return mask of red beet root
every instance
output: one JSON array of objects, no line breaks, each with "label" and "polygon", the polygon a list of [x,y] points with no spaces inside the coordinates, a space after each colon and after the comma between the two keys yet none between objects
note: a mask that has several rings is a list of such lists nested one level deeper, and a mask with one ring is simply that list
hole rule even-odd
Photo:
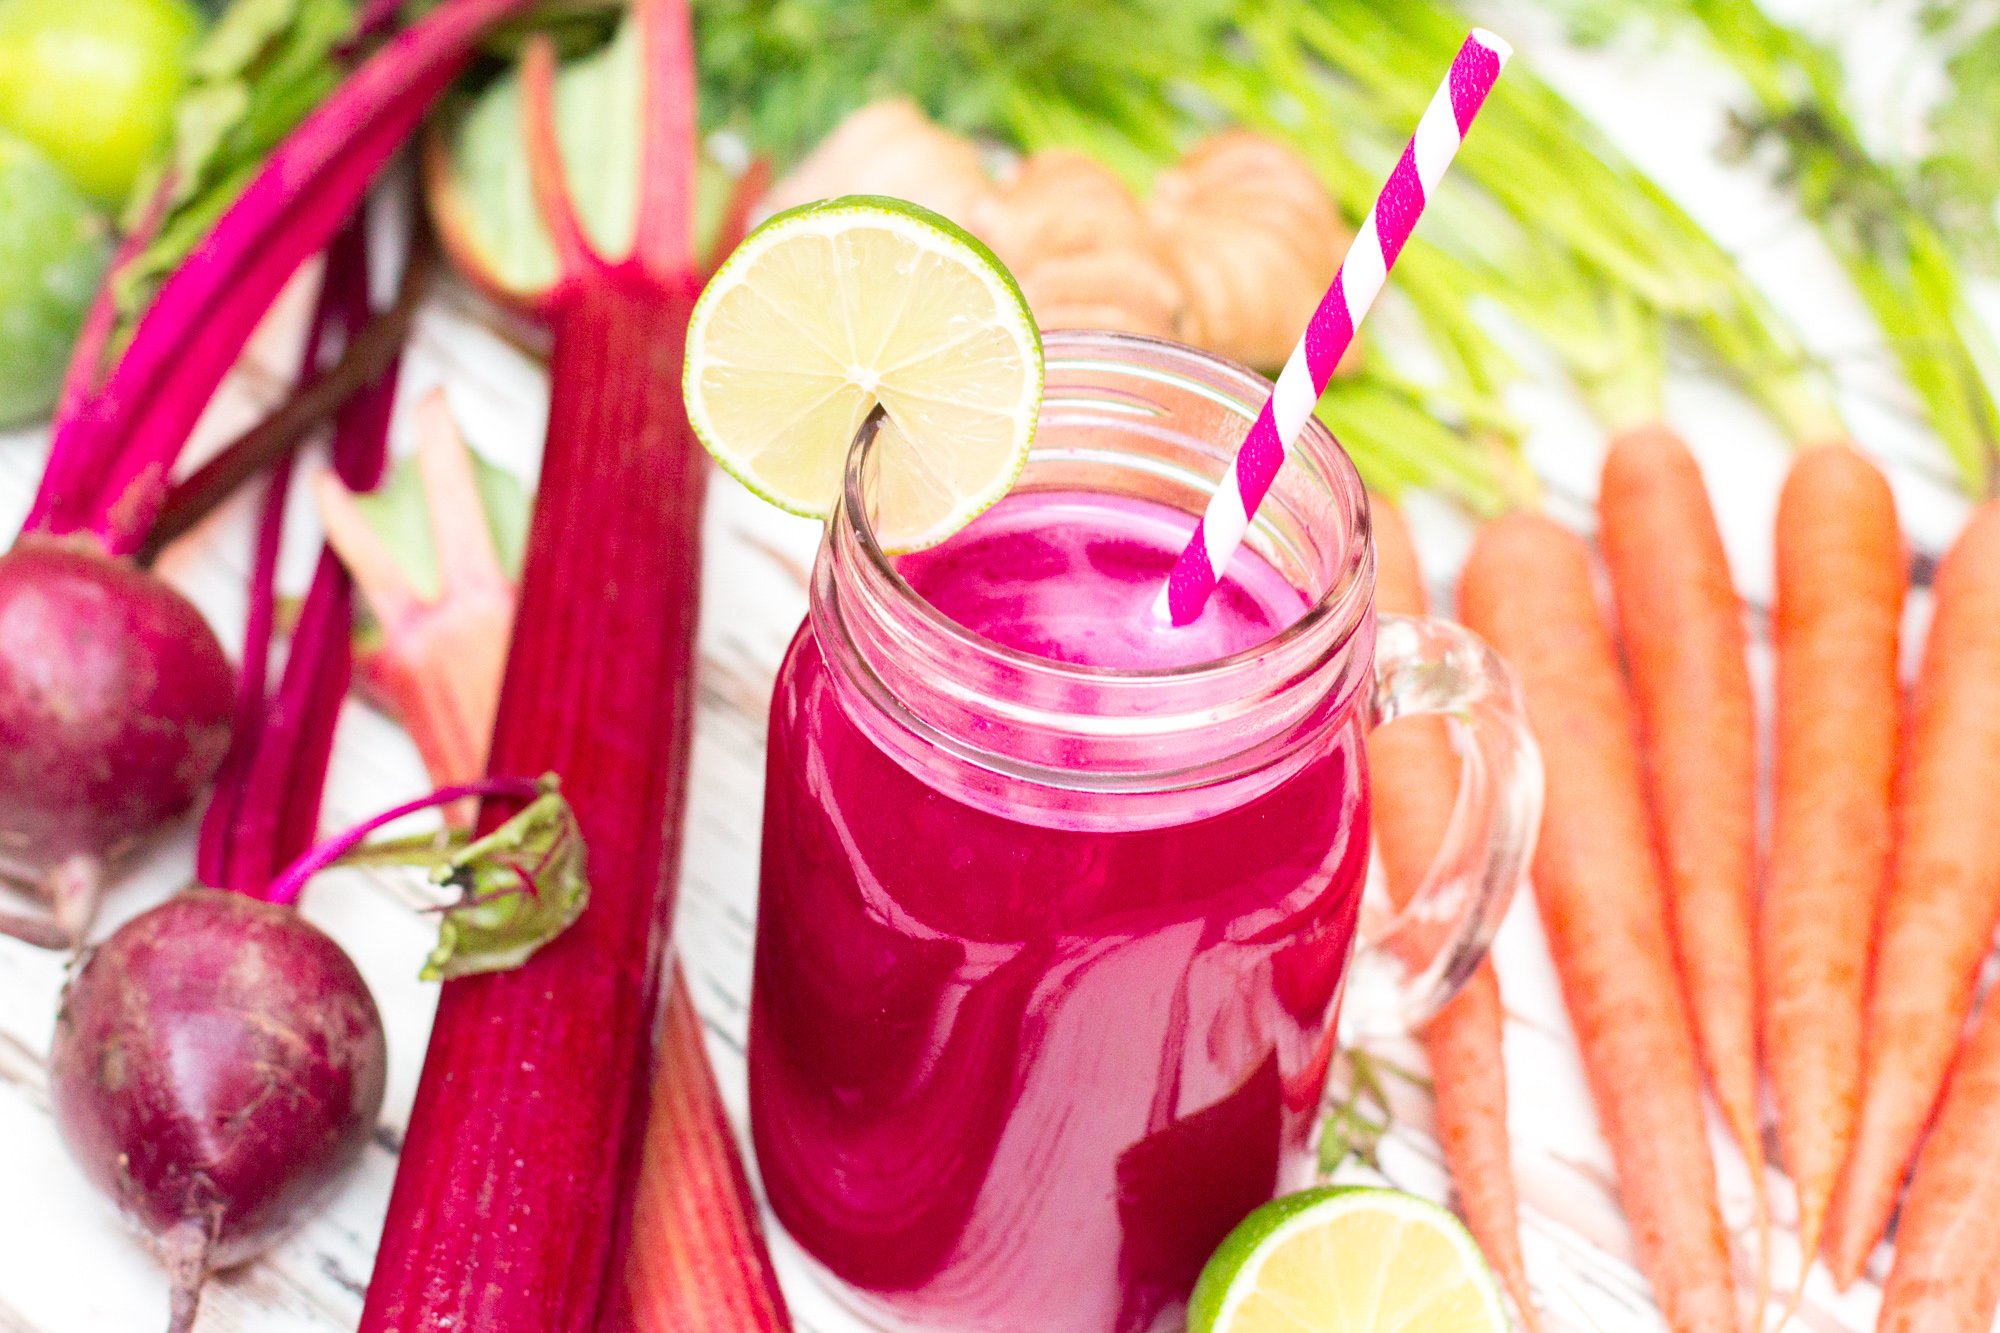
[{"label": "red beet root", "polygon": [[377,1119],[383,1097],[387,1053],[379,1012],[357,969],[334,941],[289,909],[236,893],[191,888],[125,925],[91,953],[65,993],[52,1052],[51,1081],[59,1130],[88,1176],[152,1237],[175,1282],[172,1332],[191,1327],[201,1284],[210,1272],[238,1264],[266,1249],[306,1214],[359,1155]]},{"label": "red beet root", "polygon": [[51,901],[53,925],[0,919],[0,929],[51,944],[80,940],[94,912],[104,865],[165,822],[187,810],[213,777],[227,749],[234,698],[233,672],[213,632],[195,608],[165,583],[127,562],[105,557],[88,540],[30,537],[0,557],[0,857]]}]

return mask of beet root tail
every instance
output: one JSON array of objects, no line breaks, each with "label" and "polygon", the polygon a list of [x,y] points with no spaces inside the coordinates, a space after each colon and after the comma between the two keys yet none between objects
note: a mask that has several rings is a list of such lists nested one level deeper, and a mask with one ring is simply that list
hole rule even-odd
[{"label": "beet root tail", "polygon": [[20,913],[0,912],[0,935],[16,939],[35,947],[53,951],[71,949],[77,941],[50,918]]},{"label": "beet root tail", "polygon": [[50,872],[46,880],[54,924],[66,937],[67,947],[81,949],[95,920],[103,898],[105,883],[105,865],[98,858],[86,855],[74,855],[57,864]]},{"label": "beet root tail", "polygon": [[166,1333],[192,1333],[203,1289],[210,1272],[208,1260],[211,1248],[212,1227],[196,1219],[187,1219],[170,1231],[158,1241],[160,1253],[168,1269],[171,1282],[170,1317]]},{"label": "beet root tail", "polygon": [[0,911],[0,934],[43,949],[77,951],[84,946],[102,900],[105,883],[105,866],[99,858],[80,854],[63,859],[39,879],[10,875],[0,876],[8,886],[48,904],[46,915]]}]

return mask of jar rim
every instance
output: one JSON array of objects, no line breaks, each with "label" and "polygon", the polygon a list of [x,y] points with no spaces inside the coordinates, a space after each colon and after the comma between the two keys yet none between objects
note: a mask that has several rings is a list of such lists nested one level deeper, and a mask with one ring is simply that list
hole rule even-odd
[{"label": "jar rim", "polygon": [[[1109,667],[1051,659],[994,641],[945,615],[909,583],[874,534],[863,492],[867,451],[883,419],[879,406],[861,425],[846,458],[841,500],[829,522],[848,524],[864,561],[926,629],[954,645],[1025,672],[1086,682],[1139,685],[1148,682],[1200,683],[1237,673],[1305,639],[1325,637],[1324,652],[1336,652],[1353,637],[1372,611],[1372,531],[1367,493],[1350,457],[1321,419],[1310,417],[1286,459],[1303,450],[1315,454],[1327,474],[1348,535],[1329,586],[1298,618],[1268,638],[1221,658],[1165,667]],[[1241,363],[1168,339],[1109,330],[1067,329],[1043,333],[1045,364],[1048,370],[1104,367],[1106,355],[1117,358],[1115,369],[1132,372],[1144,358],[1167,363],[1153,368],[1152,376],[1201,393],[1244,418],[1246,432],[1272,391],[1272,381]]]}]

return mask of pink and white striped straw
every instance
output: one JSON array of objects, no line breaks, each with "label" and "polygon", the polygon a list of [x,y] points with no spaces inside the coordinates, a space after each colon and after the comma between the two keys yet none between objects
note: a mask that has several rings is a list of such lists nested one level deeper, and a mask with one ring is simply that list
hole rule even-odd
[{"label": "pink and white striped straw", "polygon": [[1369,214],[1360,227],[1330,287],[1278,377],[1273,392],[1238,451],[1161,594],[1159,606],[1177,626],[1196,620],[1291,448],[1304,427],[1418,220],[1512,50],[1506,41],[1477,28],[1466,39]]}]

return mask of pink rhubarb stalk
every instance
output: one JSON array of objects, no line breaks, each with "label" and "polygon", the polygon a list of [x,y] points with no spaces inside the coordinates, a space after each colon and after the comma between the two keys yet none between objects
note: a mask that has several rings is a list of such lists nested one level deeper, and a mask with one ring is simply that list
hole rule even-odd
[{"label": "pink rhubarb stalk", "polygon": [[[380,646],[361,665],[372,691],[397,714],[417,745],[433,781],[444,787],[484,771],[515,608],[515,593],[494,549],[465,446],[439,392],[418,408],[418,461],[440,579],[435,593],[420,592],[341,482],[326,474],[316,479],[323,521],[379,626]],[[698,1018],[676,967],[663,1020],[622,1297],[628,1306],[617,1327],[636,1333],[701,1333],[712,1329],[775,1330],[789,1327],[748,1179],[702,1045]]]},{"label": "pink rhubarb stalk", "polygon": [[323,475],[316,479],[316,495],[329,540],[354,578],[379,627],[381,646],[363,662],[364,677],[372,693],[395,713],[413,739],[434,782],[466,781],[485,769],[515,612],[515,591],[497,553],[477,491],[471,460],[440,391],[433,391],[417,409],[417,460],[440,582],[432,596],[419,590],[355,503],[345,478]]},{"label": "pink rhubarb stalk", "polygon": [[[705,459],[687,423],[678,390],[686,327],[700,282],[691,239],[694,139],[692,46],[684,0],[638,0],[647,76],[640,218],[632,255],[613,259],[596,252],[578,221],[554,143],[552,47],[535,41],[523,66],[523,128],[539,206],[561,262],[561,278],[537,305],[553,325],[552,397],[544,463],[488,772],[558,772],[588,845],[593,901],[576,925],[519,970],[445,985],[361,1324],[363,1333],[506,1328],[550,1333],[635,1327],[625,1314],[624,1251],[646,1139],[648,1085],[686,792]],[[752,1214],[745,1214],[744,1291],[721,1297],[706,1328],[751,1331],[786,1327]],[[710,1083],[674,1076],[704,1110],[708,1174],[689,1181],[693,1208],[742,1207],[748,1188],[728,1153]],[[699,1040],[682,1010],[661,1074],[701,1067]],[[482,809],[480,827],[492,827],[500,812]]]},{"label": "pink rhubarb stalk", "polygon": [[675,968],[662,1027],[643,1162],[626,1265],[623,1318],[599,1324],[640,1333],[703,1333],[724,1329],[768,1333],[791,1329],[735,1137],[704,1050],[700,1023],[680,968]]}]

